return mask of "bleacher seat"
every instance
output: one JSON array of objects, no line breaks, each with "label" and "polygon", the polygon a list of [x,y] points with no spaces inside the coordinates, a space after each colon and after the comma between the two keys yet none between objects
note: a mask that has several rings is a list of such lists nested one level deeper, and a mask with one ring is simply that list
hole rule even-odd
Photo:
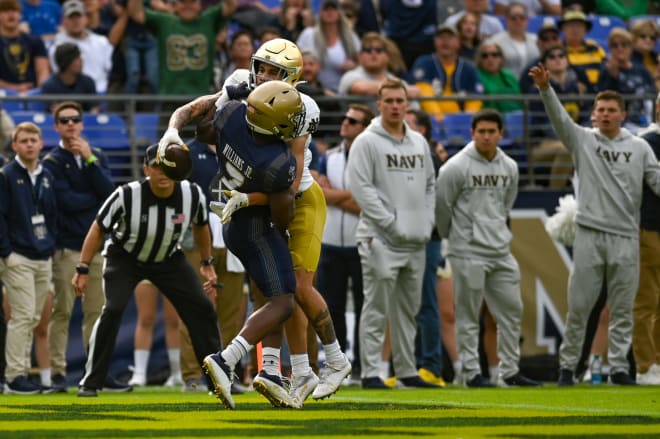
[{"label": "bleacher seat", "polygon": [[444,144],[454,151],[461,148],[471,140],[471,123],[473,114],[468,112],[446,113],[443,119]]},{"label": "bleacher seat", "polygon": [[141,145],[150,145],[158,142],[159,138],[159,114],[151,112],[147,113],[141,112],[143,113],[136,113],[133,119],[134,137],[136,144]]},{"label": "bleacher seat", "polygon": [[[30,101],[25,101],[25,109],[30,111],[43,112],[47,111],[47,103],[43,101],[34,100]],[[36,97],[41,95],[41,88],[33,88],[27,92],[26,96]]]},{"label": "bleacher seat", "polygon": [[19,93],[11,89],[0,88],[0,107],[8,112],[21,111],[25,110],[24,102],[19,100],[7,100],[3,97],[18,97]]},{"label": "bleacher seat", "polygon": [[109,160],[112,174],[118,181],[122,182],[131,178],[131,159],[130,142],[126,123],[120,115],[111,113],[102,113],[100,114],[87,114],[83,115],[84,128],[82,133],[91,145],[103,149]]},{"label": "bleacher seat", "polygon": [[544,26],[544,24],[549,23],[553,24],[556,28],[557,22],[560,18],[555,16],[549,15],[537,15],[535,16],[529,16],[528,21],[527,32],[534,34],[536,34],[540,28]]},{"label": "bleacher seat", "polygon": [[587,33],[587,38],[599,40],[607,40],[610,32],[613,28],[619,27],[627,29],[625,21],[619,17],[611,16],[589,16],[588,19],[592,24],[592,29]]},{"label": "bleacher seat", "polygon": [[38,126],[41,130],[44,143],[44,149],[49,149],[58,145],[60,140],[60,135],[55,129],[54,117],[48,113],[32,111],[14,111],[10,113],[13,120],[16,125],[23,122],[31,122]]}]

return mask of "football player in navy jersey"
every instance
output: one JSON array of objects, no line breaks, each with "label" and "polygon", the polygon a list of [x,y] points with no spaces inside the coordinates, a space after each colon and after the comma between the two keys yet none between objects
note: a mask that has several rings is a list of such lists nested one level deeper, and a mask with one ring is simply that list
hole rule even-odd
[{"label": "football player in navy jersey", "polygon": [[[293,193],[289,190],[296,176],[296,161],[284,139],[290,138],[299,124],[303,106],[298,92],[290,85],[281,81],[271,81],[256,88],[247,98],[247,105],[238,101],[230,101],[217,111],[214,121],[219,169],[218,190],[224,200],[230,200],[233,191],[248,192],[257,191],[270,194],[270,204],[265,206],[247,206],[235,213],[223,229],[223,235],[228,248],[241,260],[247,272],[267,299],[267,303],[248,319],[240,332],[223,351],[205,357],[203,367],[213,384],[214,392],[227,408],[234,408],[230,390],[234,367],[258,342],[268,335],[282,333],[282,325],[293,310],[296,281],[286,239],[286,228],[293,215]],[[287,391],[280,384],[281,392],[268,399],[275,405],[289,406],[290,401]],[[212,208],[222,210],[223,204],[214,202]]]}]

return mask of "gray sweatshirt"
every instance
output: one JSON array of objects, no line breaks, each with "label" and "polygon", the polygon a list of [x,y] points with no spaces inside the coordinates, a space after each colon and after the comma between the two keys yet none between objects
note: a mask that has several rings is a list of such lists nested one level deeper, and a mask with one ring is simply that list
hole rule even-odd
[{"label": "gray sweatshirt", "polygon": [[436,184],[436,223],[440,236],[448,239],[448,255],[480,259],[499,258],[509,253],[512,235],[506,223],[508,216],[517,196],[519,175],[517,163],[498,148],[495,156],[490,162],[478,153],[473,142],[470,142],[441,167]]},{"label": "gray sweatshirt", "polygon": [[660,195],[660,166],[651,148],[645,140],[633,135],[623,127],[620,132],[614,139],[610,139],[601,133],[599,129],[582,127],[574,123],[561,104],[551,86],[547,91],[540,93],[557,136],[572,154],[573,162],[580,182],[577,196],[579,200],[576,217],[576,223],[582,226],[609,233],[632,237],[638,237],[643,184],[644,180],[656,194]]},{"label": "gray sweatshirt", "polygon": [[382,128],[381,117],[376,117],[371,123],[353,142],[348,160],[348,167],[350,187],[354,198],[361,209],[360,218],[356,231],[357,240],[368,238],[377,237],[392,249],[418,249],[428,241],[433,227],[433,215],[435,203],[434,181],[435,175],[429,148],[424,137],[406,125],[404,138],[400,141],[394,138]]}]

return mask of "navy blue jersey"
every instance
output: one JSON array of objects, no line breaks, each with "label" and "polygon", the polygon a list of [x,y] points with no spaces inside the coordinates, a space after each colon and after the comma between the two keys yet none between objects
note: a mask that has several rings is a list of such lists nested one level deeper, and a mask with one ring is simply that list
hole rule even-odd
[{"label": "navy blue jersey", "polygon": [[[265,144],[260,144],[256,142],[245,120],[246,106],[240,102],[230,101],[215,115],[214,124],[217,135],[217,153],[222,190],[235,190],[245,193],[258,192],[267,193],[275,193],[287,190],[295,180],[296,166],[295,158],[286,143],[280,140]],[[269,207],[261,206],[250,206],[236,213],[252,208],[257,209],[269,215]]]},{"label": "navy blue jersey", "polygon": [[[226,190],[235,190],[245,193],[255,192],[274,193],[288,190],[296,177],[296,159],[285,142],[278,140],[263,144],[257,142],[246,122],[246,106],[240,102],[230,101],[216,114],[214,121],[221,189]],[[232,220],[223,226],[223,234],[227,247],[240,259],[249,275],[255,282],[265,297],[294,293],[296,285],[292,262],[287,243],[271,223],[269,206],[248,206],[233,213]]]}]

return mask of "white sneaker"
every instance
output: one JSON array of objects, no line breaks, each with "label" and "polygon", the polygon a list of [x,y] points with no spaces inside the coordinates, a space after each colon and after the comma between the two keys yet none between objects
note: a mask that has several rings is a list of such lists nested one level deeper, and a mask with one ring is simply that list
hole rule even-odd
[{"label": "white sneaker", "polygon": [[135,386],[146,386],[147,382],[147,380],[146,375],[137,374],[133,374],[133,375],[129,381],[128,380],[128,385]]},{"label": "white sneaker", "polygon": [[213,384],[213,392],[226,408],[233,409],[236,407],[231,394],[231,387],[233,371],[227,366],[219,353],[205,356],[202,366],[204,371]]},{"label": "white sneaker", "polygon": [[351,364],[344,353],[344,363],[336,368],[333,366],[327,364],[320,370],[320,381],[313,393],[312,396],[315,400],[327,398],[336,392],[345,378],[351,374]]},{"label": "white sneaker", "polygon": [[636,381],[638,385],[660,385],[660,366],[653,364],[646,373],[637,373],[636,377]]},{"label": "white sneaker", "polygon": [[313,392],[319,383],[319,378],[313,371],[309,374],[304,376],[293,376],[291,389],[290,390],[290,397],[295,408],[302,408],[304,402]]},{"label": "white sneaker", "polygon": [[176,387],[181,386],[183,385],[183,381],[181,373],[175,374],[177,373],[170,375],[166,381],[163,385],[166,387]]}]

